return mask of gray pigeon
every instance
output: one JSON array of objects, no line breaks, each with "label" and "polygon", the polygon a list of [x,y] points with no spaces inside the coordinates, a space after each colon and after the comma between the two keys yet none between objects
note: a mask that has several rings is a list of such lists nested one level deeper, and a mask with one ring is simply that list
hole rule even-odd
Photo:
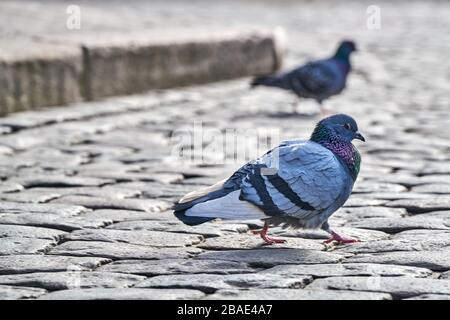
[{"label": "gray pigeon", "polygon": [[353,41],[342,41],[335,54],[331,57],[327,59],[310,62],[291,71],[275,75],[264,76],[255,78],[251,84],[253,87],[258,85],[280,88],[294,92],[298,97],[315,99],[321,106],[323,101],[331,96],[341,93],[345,89],[347,77],[351,69],[350,58],[350,54],[357,50]]},{"label": "gray pigeon", "polygon": [[187,225],[197,225],[218,218],[236,220],[261,219],[265,222],[262,230],[258,232],[267,245],[286,241],[272,238],[267,235],[268,227],[274,225],[297,228],[320,228],[331,234],[331,238],[325,242],[351,243],[357,240],[341,236],[332,230],[327,221],[330,216],[344,204],[350,195],[360,169],[361,155],[352,143],[352,139],[366,140],[358,131],[357,123],[348,115],[339,114],[325,118],[317,124],[309,141],[293,140],[284,142],[261,157],[244,165],[229,178],[204,189],[192,192],[183,197],[174,207],[174,215]]}]

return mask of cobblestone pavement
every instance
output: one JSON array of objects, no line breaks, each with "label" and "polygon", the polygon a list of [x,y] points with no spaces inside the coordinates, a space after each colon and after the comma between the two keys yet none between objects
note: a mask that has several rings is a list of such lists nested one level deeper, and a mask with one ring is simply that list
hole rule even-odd
[{"label": "cobblestone pavement", "polygon": [[[226,177],[242,163],[191,165],[173,155],[178,130],[192,128],[194,121],[206,130],[278,128],[281,139],[307,137],[320,117],[313,102],[305,101],[300,107],[306,114],[289,115],[292,96],[270,89],[249,90],[247,79],[111,99],[100,102],[15,114],[0,120],[0,298],[78,299],[139,299],[218,299],[222,298],[253,299],[450,299],[450,144],[449,73],[450,35],[444,32],[449,27],[450,4],[443,2],[418,3],[409,1],[381,4],[382,30],[365,29],[366,5],[357,2],[330,8],[319,2],[274,7],[264,3],[255,4],[255,11],[245,13],[233,7],[234,19],[255,23],[280,24],[288,31],[288,64],[330,52],[341,37],[355,38],[361,50],[354,60],[355,66],[347,91],[325,104],[328,109],[354,115],[367,139],[366,144],[358,143],[363,159],[361,174],[350,199],[329,221],[336,229],[363,241],[357,244],[329,247],[322,244],[327,235],[320,231],[272,230],[289,241],[285,244],[265,248],[260,239],[250,233],[260,222],[216,222],[188,228],[174,218],[168,207],[183,194]],[[190,8],[185,18],[207,17],[212,20],[227,15],[226,6],[217,4],[214,10]],[[217,150],[205,148],[206,160],[214,160]],[[206,144],[213,136],[206,133]]]}]

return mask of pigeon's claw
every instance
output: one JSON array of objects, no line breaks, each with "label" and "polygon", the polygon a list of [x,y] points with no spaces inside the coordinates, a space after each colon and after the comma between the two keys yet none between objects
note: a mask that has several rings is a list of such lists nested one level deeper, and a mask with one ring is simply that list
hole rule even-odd
[{"label": "pigeon's claw", "polygon": [[280,243],[286,243],[287,241],[283,239],[278,239],[267,236],[268,226],[266,222],[261,230],[256,230],[251,232],[254,234],[260,235],[260,237],[264,240],[265,244],[264,242],[265,245],[270,245]]},{"label": "pigeon's claw", "polygon": [[328,244],[334,241],[335,241],[339,244],[345,244],[361,242],[359,239],[356,239],[348,237],[342,236],[333,231],[331,231],[331,233],[332,237],[324,242],[324,244]]},{"label": "pigeon's claw", "polygon": [[261,235],[261,238],[265,241],[265,245],[270,245],[280,243],[285,243],[288,242],[284,239],[280,239],[272,238],[266,235]]}]

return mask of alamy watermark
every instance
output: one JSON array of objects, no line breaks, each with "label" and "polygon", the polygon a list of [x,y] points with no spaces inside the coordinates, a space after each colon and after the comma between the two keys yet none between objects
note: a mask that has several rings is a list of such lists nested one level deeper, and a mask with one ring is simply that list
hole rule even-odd
[{"label": "alamy watermark", "polygon": [[279,128],[274,127],[258,128],[231,128],[219,129],[204,125],[202,122],[195,122],[190,126],[173,131],[171,136],[172,148],[171,156],[179,160],[184,164],[197,165],[243,164],[259,157],[277,146],[280,142],[281,133]]},{"label": "alamy watermark", "polygon": [[83,270],[80,266],[76,265],[69,265],[67,268],[68,274],[67,272],[68,277],[66,281],[66,287],[69,289],[77,289],[81,288],[82,284],[82,274]]},{"label": "alamy watermark", "polygon": [[366,26],[369,30],[377,30],[381,29],[381,9],[379,6],[375,5],[371,5],[367,7],[366,12],[367,13]]},{"label": "alamy watermark", "polygon": [[66,28],[70,30],[80,30],[81,28],[81,10],[80,6],[76,5],[69,5],[66,10],[66,14],[68,15],[66,22]]}]

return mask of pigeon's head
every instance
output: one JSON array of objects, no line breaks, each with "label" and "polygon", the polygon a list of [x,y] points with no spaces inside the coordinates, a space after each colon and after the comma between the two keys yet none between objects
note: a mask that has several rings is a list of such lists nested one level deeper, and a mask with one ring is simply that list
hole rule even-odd
[{"label": "pigeon's head", "polygon": [[336,114],[321,120],[317,125],[310,139],[317,142],[328,142],[334,140],[342,141],[346,142],[350,142],[355,139],[366,141],[362,134],[358,131],[358,127],[356,121],[351,117],[347,115],[343,114]]},{"label": "pigeon's head", "polygon": [[357,51],[357,49],[356,45],[353,41],[347,40],[341,42],[336,52],[336,57],[347,58],[349,57],[351,53]]}]

